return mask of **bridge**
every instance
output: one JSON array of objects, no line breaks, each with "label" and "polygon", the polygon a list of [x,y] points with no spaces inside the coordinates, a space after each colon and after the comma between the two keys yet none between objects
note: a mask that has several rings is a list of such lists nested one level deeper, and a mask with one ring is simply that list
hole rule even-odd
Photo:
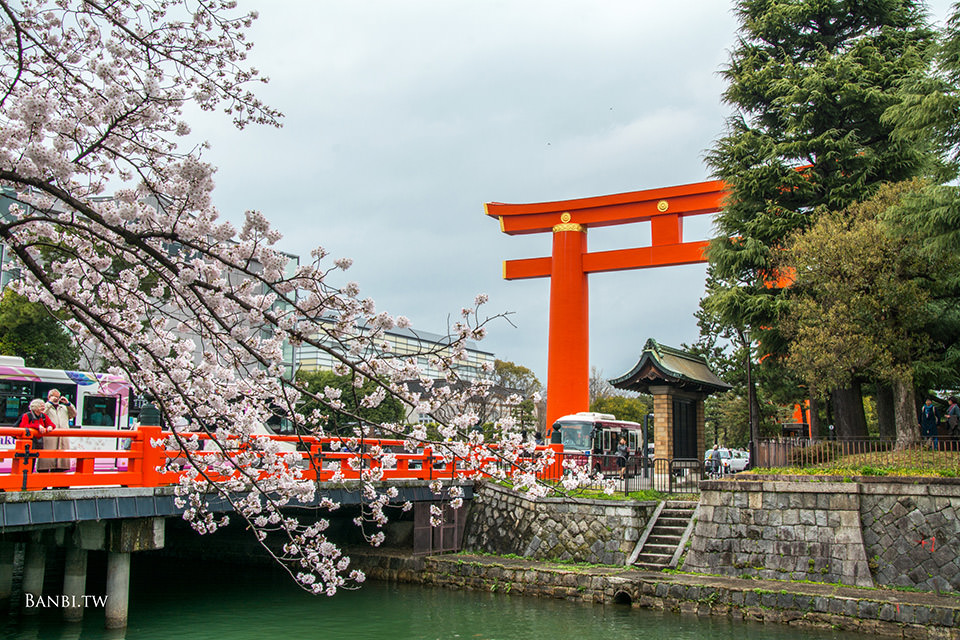
[{"label": "bridge", "polygon": [[[90,448],[71,450],[53,450],[37,449],[33,440],[36,434],[22,428],[0,427],[0,438],[13,443],[12,448],[0,449],[0,489],[7,492],[109,486],[153,488],[178,484],[184,471],[175,470],[178,462],[191,458],[201,466],[206,459],[226,454],[232,457],[242,453],[249,453],[249,448],[240,443],[234,450],[216,446],[189,452],[165,446],[172,433],[155,426],[142,426],[134,430],[100,429],[58,429],[48,432],[49,436],[81,439],[98,443]],[[299,456],[302,479],[310,481],[360,480],[364,470],[377,469],[380,480],[402,480],[469,479],[481,474],[478,468],[497,459],[490,456],[477,458],[467,467],[462,459],[448,460],[427,445],[414,452],[405,452],[403,440],[371,438],[360,440],[352,438],[272,435],[251,437],[272,439],[286,450]],[[36,472],[34,463],[37,459],[69,459],[71,470]],[[184,441],[194,438],[200,443],[211,442],[209,434],[177,432]],[[390,451],[395,464],[385,468],[375,451]],[[358,442],[356,447],[345,446],[346,443]]]},{"label": "bridge", "polygon": [[[135,430],[95,429],[56,429],[49,435],[70,438],[85,446],[64,450],[37,449],[33,438],[38,434],[21,428],[0,427],[0,440],[7,448],[0,450],[0,601],[12,597],[16,545],[24,545],[22,591],[36,602],[42,597],[46,558],[56,546],[66,548],[63,588],[55,597],[67,620],[82,619],[88,551],[107,551],[107,596],[104,602],[107,626],[114,628],[126,626],[131,553],[164,548],[166,518],[182,516],[185,507],[177,507],[174,488],[183,474],[197,471],[176,469],[188,454],[166,445],[172,433],[155,426],[142,426]],[[361,504],[360,481],[364,472],[397,489],[393,503],[413,502],[415,522],[413,540],[415,554],[450,549],[462,532],[465,517],[461,510],[435,532],[429,524],[429,507],[439,501],[429,485],[435,481],[461,486],[464,500],[471,500],[477,462],[488,463],[493,458],[477,458],[468,469],[462,459],[446,459],[429,447],[405,453],[402,440],[366,439],[346,447],[340,438],[276,436],[259,436],[277,441],[286,452],[294,454],[302,479],[321,484],[313,503],[295,503],[296,508],[318,506],[325,497],[345,506]],[[238,441],[223,449],[214,442],[189,453],[196,465],[250,451]],[[36,472],[36,460],[53,458],[70,460],[70,470]],[[230,500],[225,495],[207,494],[208,506],[213,513],[234,511]],[[211,439],[207,434],[181,433],[181,437],[204,443]],[[391,451],[391,465],[384,467],[377,451]]]}]

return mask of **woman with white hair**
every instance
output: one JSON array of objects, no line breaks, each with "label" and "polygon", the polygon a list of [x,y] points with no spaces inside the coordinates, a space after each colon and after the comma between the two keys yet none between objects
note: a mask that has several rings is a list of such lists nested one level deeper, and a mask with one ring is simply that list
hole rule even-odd
[{"label": "woman with white hair", "polygon": [[[23,415],[19,424],[21,428],[33,430],[37,433],[33,438],[32,450],[38,450],[44,448],[43,435],[57,427],[45,413],[46,408],[46,404],[42,399],[38,398],[31,401],[29,405],[29,410]],[[46,460],[38,460],[37,469],[39,471],[49,469],[49,465],[42,469],[40,463],[46,463]]]}]

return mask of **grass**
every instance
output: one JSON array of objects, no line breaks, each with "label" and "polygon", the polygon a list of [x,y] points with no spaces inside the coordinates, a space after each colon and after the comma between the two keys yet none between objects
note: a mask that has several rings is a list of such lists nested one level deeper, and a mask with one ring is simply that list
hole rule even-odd
[{"label": "grass", "polygon": [[[690,500],[695,501],[699,499],[699,494],[666,493],[650,489],[631,492],[626,494],[621,491],[608,494],[599,489],[581,488],[568,491],[562,488],[556,483],[552,481],[542,481],[546,484],[554,488],[556,493],[547,497],[567,497],[596,500],[619,501],[648,501],[679,500]],[[493,483],[506,488],[513,489],[513,483],[508,480],[498,480]]]},{"label": "grass", "polygon": [[823,462],[787,467],[756,469],[748,473],[772,475],[842,476],[847,477],[865,476],[880,477],[931,477],[960,478],[960,452],[952,451],[935,451],[928,449],[913,449],[904,451],[879,451],[841,455]]}]

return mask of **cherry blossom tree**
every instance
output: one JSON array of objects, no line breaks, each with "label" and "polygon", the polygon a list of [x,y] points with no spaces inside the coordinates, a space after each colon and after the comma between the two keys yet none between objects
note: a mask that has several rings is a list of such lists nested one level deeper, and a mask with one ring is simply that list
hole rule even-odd
[{"label": "cherry blossom tree", "polygon": [[[334,388],[314,393],[284,373],[283,344],[310,344],[337,359],[336,374],[351,376],[365,390],[360,406],[375,407],[390,394],[426,413],[448,415],[433,450],[466,470],[481,465],[494,478],[513,466],[515,485],[543,493],[534,476],[553,454],[534,451],[508,416],[498,422],[495,448],[471,428],[477,417],[461,409],[489,392],[489,380],[462,384],[455,371],[469,341],[483,338],[489,318],[482,316],[483,295],[462,311],[445,346],[427,345],[422,354],[443,374],[439,381],[424,374],[414,356],[391,354],[382,336],[393,327],[409,327],[409,321],[379,311],[354,283],[337,284],[351,260],[330,260],[327,249],[316,248],[304,264],[293,264],[276,248],[281,236],[260,212],[248,211],[240,228],[220,218],[211,201],[214,168],[204,161],[182,112],[189,102],[207,111],[221,110],[240,129],[250,124],[279,126],[281,114],[258,99],[251,89],[266,80],[244,60],[251,45],[245,34],[257,14],[239,12],[231,0],[0,0],[0,185],[17,203],[0,217],[0,238],[22,270],[15,290],[70,318],[66,324],[80,342],[93,344],[142,393],[151,393],[164,416],[183,416],[213,439],[201,454],[197,438],[168,421],[162,426],[173,431],[166,445],[183,453],[178,495],[194,528],[204,534],[225,524],[207,508],[210,495],[226,497],[262,543],[306,590],[331,594],[364,578],[325,536],[326,520],[307,526],[280,512],[286,504],[313,502],[319,487],[303,478],[303,455],[283,451],[269,439],[254,437],[271,417],[285,416],[303,436],[324,436],[325,410],[347,411]],[[387,507],[397,492],[378,483],[379,469],[364,469],[360,490],[366,504],[360,523],[372,543],[382,542]],[[355,414],[356,430],[341,443],[353,448],[374,434],[397,436],[413,451],[429,443],[423,427],[372,423]],[[395,452],[369,450],[387,466]],[[583,477],[572,472],[565,481],[571,486]],[[320,498],[321,508],[336,509],[336,503]],[[488,464],[492,454],[507,464]],[[310,412],[299,410],[309,398]],[[462,502],[454,489],[448,497]]]}]

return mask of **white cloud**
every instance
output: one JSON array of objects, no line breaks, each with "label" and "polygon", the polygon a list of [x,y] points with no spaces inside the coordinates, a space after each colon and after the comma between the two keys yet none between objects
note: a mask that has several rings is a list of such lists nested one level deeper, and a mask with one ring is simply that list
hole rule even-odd
[{"label": "white cloud", "polygon": [[[514,311],[515,329],[501,322],[483,344],[502,357],[530,366],[545,379],[548,280],[501,281],[501,260],[549,254],[549,236],[507,237],[482,213],[484,201],[535,202],[637,190],[707,180],[702,154],[721,133],[726,111],[719,98],[724,85],[716,72],[726,60],[737,26],[728,3],[703,0],[656,2],[649,0],[438,0],[319,2],[288,0],[263,4],[254,31],[253,63],[272,79],[260,94],[287,115],[283,129],[232,130],[224,117],[196,113],[194,134],[213,143],[207,158],[219,167],[215,199],[224,214],[235,220],[248,208],[262,209],[285,235],[281,248],[307,257],[315,244],[356,260],[349,274],[383,309],[410,316],[420,329],[437,331],[478,292],[490,293],[492,311]],[[693,314],[703,290],[703,265],[591,276],[591,362],[611,376],[627,371],[647,336],[675,345],[697,339]],[[650,233],[643,228],[590,231],[591,249],[638,246]],[[946,16],[949,0],[937,0],[933,14]]]}]

